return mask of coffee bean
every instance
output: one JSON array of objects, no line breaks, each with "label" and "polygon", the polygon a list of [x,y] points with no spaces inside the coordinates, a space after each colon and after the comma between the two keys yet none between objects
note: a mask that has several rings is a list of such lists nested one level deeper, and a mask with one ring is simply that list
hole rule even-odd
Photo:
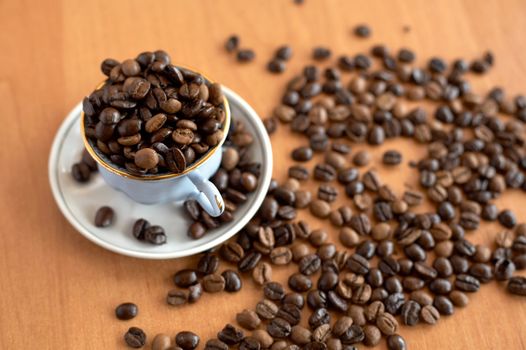
[{"label": "coffee bean", "polygon": [[449,297],[454,305],[460,307],[464,307],[468,305],[469,300],[468,296],[464,293],[459,291],[452,291],[449,295]]},{"label": "coffee bean", "polygon": [[522,296],[526,296],[526,277],[517,276],[509,279],[507,286],[508,293],[509,292],[513,294]]},{"label": "coffee bean", "polygon": [[498,281],[502,281],[507,280],[512,277],[512,276],[515,271],[515,266],[513,262],[511,260],[507,259],[499,259],[495,264],[495,279]]},{"label": "coffee bean", "polygon": [[387,337],[387,344],[388,350],[406,350],[407,346],[405,341],[403,337],[397,334],[395,334]]},{"label": "coffee bean", "polygon": [[96,213],[94,222],[96,227],[107,227],[113,224],[115,214],[113,209],[112,208],[107,206],[103,206],[98,209]]},{"label": "coffee bean", "polygon": [[512,228],[514,227],[516,223],[516,219],[514,213],[507,209],[502,211],[501,211],[498,216],[498,220],[500,224],[507,228]]},{"label": "coffee bean", "polygon": [[203,289],[207,292],[210,293],[216,293],[221,291],[224,290],[225,286],[225,280],[222,276],[218,274],[212,273],[213,274],[206,275],[202,280]]},{"label": "coffee bean", "polygon": [[236,315],[236,320],[240,326],[244,328],[249,330],[253,330],[257,328],[261,322],[260,318],[258,317],[257,313],[251,310],[244,309],[244,310]]},{"label": "coffee bean", "polygon": [[155,336],[152,342],[152,350],[166,350],[170,348],[171,346],[171,337],[166,334],[160,333]]},{"label": "coffee bean", "polygon": [[225,281],[225,285],[224,290],[228,292],[235,292],[239,291],[242,287],[242,281],[240,276],[236,271],[230,270],[224,270],[221,275],[224,279]]},{"label": "coffee bean", "polygon": [[448,297],[439,295],[440,296],[436,296],[434,300],[433,305],[442,315],[452,315],[454,312],[454,307],[451,301]]},{"label": "coffee bean", "polygon": [[267,326],[267,332],[272,336],[275,338],[284,338],[288,337],[291,332],[292,328],[290,324],[285,320],[281,318],[273,318]]},{"label": "coffee bean", "polygon": [[176,344],[180,347],[185,350],[192,350],[196,348],[198,346],[200,339],[195,333],[187,331],[178,332],[175,338]]},{"label": "coffee bean", "polygon": [[324,184],[322,184],[318,189],[318,198],[327,202],[334,202],[336,199],[338,195],[338,190],[334,187],[330,185]]},{"label": "coffee bean", "polygon": [[366,38],[370,36],[371,34],[371,30],[367,25],[363,24],[361,25],[359,25],[354,28],[354,34],[359,37],[364,38]]},{"label": "coffee bean", "polygon": [[264,289],[263,289],[265,297],[271,300],[280,300],[284,297],[285,293],[282,285],[276,282],[270,282],[266,284],[265,283]]},{"label": "coffee bean", "polygon": [[438,310],[432,305],[426,305],[422,307],[420,315],[422,320],[426,323],[429,324],[433,325],[437,323],[438,322],[440,318],[440,314]]},{"label": "coffee bean", "polygon": [[195,284],[188,287],[188,296],[187,301],[190,303],[194,303],[198,301],[202,294],[202,287],[200,283],[199,282]]},{"label": "coffee bean", "polygon": [[140,348],[144,346],[146,342],[147,337],[143,330],[137,327],[130,327],[124,336],[124,339],[127,345],[132,348]]},{"label": "coffee bean", "polygon": [[260,253],[256,252],[251,252],[244,256],[238,263],[238,270],[241,272],[246,272],[250,271],[255,268],[255,267],[258,263],[262,257]]},{"label": "coffee bean", "polygon": [[167,304],[174,306],[179,306],[185,304],[187,301],[187,295],[185,291],[179,290],[174,289],[169,291],[166,298]]},{"label": "coffee bean", "polygon": [[115,310],[115,314],[118,319],[123,320],[129,320],[137,316],[138,312],[138,308],[136,304],[132,303],[123,303],[118,306]]},{"label": "coffee bean", "polygon": [[232,35],[228,37],[225,43],[225,48],[227,52],[233,52],[238,49],[240,38],[239,40],[239,36],[235,35]]},{"label": "coffee bean", "polygon": [[[165,234],[164,230],[161,226],[155,225],[151,226],[145,225],[143,228],[144,236],[144,240],[145,240],[150,243],[156,245],[161,245],[166,243],[167,238]],[[141,235],[141,233],[139,233],[138,239],[140,239]],[[134,234],[136,233],[135,228],[134,226]]]},{"label": "coffee bean", "polygon": [[267,67],[268,71],[274,73],[281,73],[285,71],[286,67],[286,63],[284,60],[280,59],[272,59],[272,60],[268,62]]},{"label": "coffee bean", "polygon": [[294,325],[296,326],[293,326],[290,333],[290,337],[293,342],[298,345],[305,345],[310,342],[312,335],[311,331],[308,329],[304,327],[299,325]]},{"label": "coffee bean", "polygon": [[174,282],[177,286],[182,288],[186,288],[197,283],[198,279],[196,271],[191,269],[185,269],[178,271],[174,276]]},{"label": "coffee bean", "polygon": [[234,242],[228,242],[224,244],[221,247],[219,252],[222,258],[227,261],[233,263],[238,263],[244,256],[244,251],[242,247],[238,244]]},{"label": "coffee bean", "polygon": [[321,218],[325,218],[330,214],[331,208],[329,203],[325,201],[321,200],[315,200],[311,202],[309,207],[312,214],[317,217]]},{"label": "coffee bean", "polygon": [[89,181],[91,174],[91,169],[86,163],[82,162],[80,163],[76,163],[72,166],[71,170],[72,178],[79,183],[85,183]]},{"label": "coffee bean", "polygon": [[327,164],[319,164],[315,166],[314,171],[314,178],[319,181],[326,182],[333,181],[336,177],[336,171],[331,165]]},{"label": "coffee bean", "polygon": [[271,265],[265,262],[259,262],[257,266],[252,270],[252,275],[253,279],[257,284],[262,286],[263,285],[271,281],[272,279],[272,269]]},{"label": "coffee bean", "polygon": [[385,312],[377,317],[376,321],[376,325],[384,335],[392,335],[396,333],[398,328],[398,323],[394,317],[394,316],[387,312]]},{"label": "coffee bean", "polygon": [[351,271],[355,273],[364,275],[365,274],[369,271],[369,261],[365,258],[358,254],[352,254],[347,261],[347,263],[346,267]]},{"label": "coffee bean", "polygon": [[312,149],[309,147],[298,147],[292,151],[292,157],[295,161],[299,161],[304,162],[309,160],[312,159],[313,153]]},{"label": "coffee bean", "polygon": [[406,325],[412,326],[417,324],[419,322],[421,307],[417,302],[411,300],[407,300],[404,304],[401,309],[401,315],[403,323]]},{"label": "coffee bean", "polygon": [[331,50],[325,47],[317,47],[313,49],[312,57],[316,60],[323,60],[328,59],[331,55]]},{"label": "coffee bean", "polygon": [[242,63],[249,62],[255,59],[255,52],[251,49],[240,49],[237,53],[236,57],[239,63],[240,62],[244,62]]},{"label": "coffee bean", "polygon": [[402,157],[401,153],[395,150],[389,150],[384,153],[382,159],[384,164],[389,165],[397,165],[401,163],[402,159]]},{"label": "coffee bean", "polygon": [[228,324],[217,334],[217,338],[221,341],[229,345],[235,345],[240,343],[244,337],[244,333],[230,324]]},{"label": "coffee bean", "polygon": [[289,177],[294,178],[301,181],[307,180],[309,177],[309,171],[305,167],[297,165],[293,166],[292,166],[288,169],[288,173]]}]

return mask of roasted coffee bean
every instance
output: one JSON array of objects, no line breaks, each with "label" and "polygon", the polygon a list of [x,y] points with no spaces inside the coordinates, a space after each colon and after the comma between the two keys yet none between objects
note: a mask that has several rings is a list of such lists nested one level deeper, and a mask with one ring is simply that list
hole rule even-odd
[{"label": "roasted coffee bean", "polygon": [[507,280],[512,277],[512,276],[515,271],[515,267],[514,262],[508,259],[499,259],[495,264],[495,279],[498,281],[502,281]]},{"label": "roasted coffee bean", "polygon": [[221,275],[224,279],[225,281],[225,285],[224,290],[228,292],[235,292],[239,291],[242,287],[242,281],[240,276],[236,271],[230,270],[224,270]]},{"label": "roasted coffee bean", "polygon": [[246,309],[236,315],[236,320],[240,326],[244,328],[249,330],[253,330],[257,328],[261,322],[261,321],[256,312],[249,310]]},{"label": "roasted coffee bean", "polygon": [[146,342],[147,337],[143,330],[137,327],[130,327],[124,336],[124,339],[127,345],[132,348],[140,348],[144,346]]},{"label": "roasted coffee bean", "polygon": [[267,326],[267,332],[272,336],[275,338],[285,338],[289,336],[291,332],[292,328],[290,324],[285,320],[281,318],[273,318]]},{"label": "roasted coffee bean", "polygon": [[269,299],[274,301],[283,299],[285,293],[282,285],[276,282],[270,282],[266,284],[265,285],[263,289],[265,297]]},{"label": "roasted coffee bean", "polygon": [[115,310],[115,314],[118,319],[123,320],[129,320],[137,316],[138,312],[138,308],[136,304],[132,303],[123,303],[118,306]]},{"label": "roasted coffee bean", "polygon": [[206,254],[202,256],[198,262],[197,266],[197,270],[200,274],[207,275],[212,274],[216,272],[219,266],[219,258],[214,254]]},{"label": "roasted coffee bean", "polygon": [[207,341],[205,345],[205,350],[228,350],[229,348],[227,344],[223,342],[218,339],[211,339]]},{"label": "roasted coffee bean", "polygon": [[166,243],[167,239],[164,229],[161,226],[155,225],[151,226],[148,226],[150,227],[144,229],[144,239],[148,242],[155,245],[161,245]]},{"label": "roasted coffee bean", "polygon": [[315,166],[314,171],[314,177],[315,179],[320,181],[327,182],[334,180],[336,177],[336,171],[331,165],[327,164],[319,164]]},{"label": "roasted coffee bean", "polygon": [[482,283],[486,283],[492,280],[494,276],[493,275],[493,271],[491,267],[489,265],[481,263],[474,263],[469,269],[469,274],[474,277]]},{"label": "roasted coffee bean", "polygon": [[452,315],[454,312],[454,307],[451,301],[448,297],[440,295],[436,296],[433,302],[433,306],[443,315]]},{"label": "roasted coffee bean", "polygon": [[454,305],[460,307],[464,307],[468,304],[469,300],[467,295],[465,293],[458,291],[454,291],[449,294],[449,297]]},{"label": "roasted coffee bean", "polygon": [[240,49],[237,53],[236,57],[239,63],[240,62],[249,62],[255,59],[255,52],[251,49]]},{"label": "roasted coffee bean", "polygon": [[404,294],[400,292],[394,292],[394,293],[388,296],[384,302],[386,311],[394,315],[398,314],[398,312],[403,305],[404,305],[405,299]]},{"label": "roasted coffee bean", "polygon": [[323,60],[328,59],[331,55],[331,50],[325,47],[317,47],[313,49],[312,57],[316,60]]},{"label": "roasted coffee bean", "polygon": [[498,214],[498,220],[500,224],[507,228],[513,228],[516,224],[516,219],[514,213],[507,209],[502,211]]},{"label": "roasted coffee bean", "polygon": [[194,303],[198,301],[202,294],[203,289],[200,283],[197,283],[189,287],[188,288],[188,296],[187,301],[190,303]]},{"label": "roasted coffee bean", "polygon": [[320,326],[324,324],[329,324],[331,319],[331,316],[327,309],[322,307],[315,310],[314,311],[311,315],[308,320],[308,323],[311,329],[315,329]]},{"label": "roasted coffee bean", "polygon": [[96,227],[101,227],[101,228],[110,226],[113,223],[115,214],[113,209],[112,208],[107,206],[103,206],[98,209],[96,213],[94,222]]},{"label": "roasted coffee bean", "polygon": [[358,254],[352,254],[347,261],[346,267],[351,271],[355,273],[365,275],[369,270],[369,261],[365,258],[362,256]]},{"label": "roasted coffee bean", "polygon": [[244,251],[242,247],[238,244],[234,242],[227,242],[221,246],[220,251],[219,251],[222,258],[227,261],[233,263],[238,263],[244,256]]},{"label": "roasted coffee bean", "polygon": [[178,306],[182,305],[186,303],[188,298],[186,292],[181,290],[177,290],[175,289],[169,291],[166,298],[167,304],[174,306]]},{"label": "roasted coffee bean", "polygon": [[309,147],[298,147],[292,151],[292,156],[293,160],[298,161],[304,162],[309,160],[312,159],[313,153],[312,149]]},{"label": "roasted coffee bean", "polygon": [[225,286],[225,280],[222,276],[218,274],[212,273],[213,274],[206,275],[202,280],[202,285],[204,290],[209,293],[216,293],[221,291],[224,290]]},{"label": "roasted coffee bean", "polygon": [[72,166],[71,171],[72,176],[74,180],[80,183],[83,183],[88,182],[91,176],[91,170],[89,166],[85,163],[83,162],[79,162],[81,163],[76,163]]},{"label": "roasted coffee bean", "polygon": [[359,25],[354,28],[354,34],[359,37],[364,38],[366,38],[370,36],[371,34],[371,30],[367,25],[363,24],[361,25]]},{"label": "roasted coffee bean", "polygon": [[392,335],[396,333],[398,329],[398,323],[394,316],[391,314],[387,312],[385,312],[377,317],[376,321],[376,325],[384,335]]},{"label": "roasted coffee bean", "polygon": [[338,195],[338,190],[334,187],[330,185],[324,184],[322,184],[318,189],[318,198],[327,202],[334,202],[336,199]]},{"label": "roasted coffee bean", "polygon": [[307,276],[299,273],[295,273],[290,276],[288,280],[288,284],[291,289],[298,292],[303,292],[307,291],[312,288],[312,283],[311,279]]},{"label": "roasted coffee bean", "polygon": [[288,173],[289,177],[294,178],[301,181],[307,180],[309,177],[309,171],[305,167],[297,165],[293,166],[292,166],[288,169]]},{"label": "roasted coffee bean", "polygon": [[526,277],[517,276],[509,279],[507,286],[507,289],[510,293],[522,296],[526,296]]},{"label": "roasted coffee bean", "polygon": [[438,310],[432,305],[427,305],[423,306],[420,314],[421,318],[425,323],[433,325],[437,323],[438,322],[440,318],[440,314]]},{"label": "roasted coffee bean", "polygon": [[260,261],[256,267],[252,270],[252,275],[254,282],[261,286],[271,281],[272,279],[272,269],[271,265],[265,262]]},{"label": "roasted coffee bean", "polygon": [[171,337],[166,334],[164,334],[160,333],[155,336],[152,342],[152,350],[165,350],[170,349],[171,345]]},{"label": "roasted coffee bean", "polygon": [[382,159],[384,164],[387,165],[396,165],[400,164],[402,160],[402,156],[401,153],[395,150],[389,150],[384,153]]},{"label": "roasted coffee bean", "polygon": [[174,276],[174,282],[177,286],[182,288],[186,288],[197,283],[198,281],[198,277],[196,271],[191,269],[185,269],[178,271]]},{"label": "roasted coffee bean", "polygon": [[321,218],[325,218],[330,215],[331,208],[329,203],[323,200],[319,199],[319,200],[312,200],[309,207],[312,214],[317,217]]},{"label": "roasted coffee bean", "polygon": [[387,337],[387,344],[388,350],[407,350],[407,346],[405,341],[403,337],[397,334],[394,334]]},{"label": "roasted coffee bean", "polygon": [[217,334],[217,338],[221,341],[231,346],[235,345],[240,343],[244,337],[244,333],[230,324],[228,324]]},{"label": "roasted coffee bean", "polygon": [[227,52],[233,52],[238,49],[240,38],[239,40],[239,36],[235,35],[232,35],[228,37],[225,43],[225,48]]},{"label": "roasted coffee bean", "polygon": [[178,332],[175,338],[176,344],[180,347],[185,350],[192,350],[196,348],[198,346],[200,339],[195,333],[187,331]]},{"label": "roasted coffee bean", "polygon": [[300,345],[305,345],[309,343],[311,339],[312,335],[311,331],[308,329],[304,327],[299,325],[296,325],[292,327],[290,335],[290,339],[296,344],[302,346]]}]

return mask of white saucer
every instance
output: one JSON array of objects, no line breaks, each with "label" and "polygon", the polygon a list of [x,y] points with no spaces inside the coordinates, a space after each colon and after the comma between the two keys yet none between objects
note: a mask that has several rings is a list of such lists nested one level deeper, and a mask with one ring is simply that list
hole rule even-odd
[{"label": "white saucer", "polygon": [[[270,141],[262,122],[256,112],[238,95],[227,88],[222,88],[230,103],[233,119],[243,121],[248,129],[254,133],[254,143],[250,148],[249,153],[254,162],[261,162],[261,173],[257,190],[248,196],[248,201],[239,207],[235,214],[235,220],[207,233],[202,239],[194,240],[187,236],[187,228],[190,223],[185,214],[181,203],[146,205],[136,203],[124,194],[109,187],[97,173],[93,173],[90,181],[86,184],[80,184],[74,181],[70,171],[73,164],[79,161],[83,150],[83,144],[80,132],[79,120],[82,107],[80,103],[73,109],[64,121],[56,134],[51,150],[49,162],[49,177],[52,191],[57,204],[68,221],[85,237],[99,246],[120,254],[134,257],[150,259],[163,259],[183,257],[205,251],[225,241],[241,230],[257,211],[263,201],[272,176],[272,153]],[[133,224],[139,218],[145,218],[153,224],[164,226],[167,236],[167,243],[160,246],[153,245],[136,240],[131,233]],[[115,211],[116,215],[112,226],[104,228],[95,227],[93,223],[96,210],[103,205],[110,205]]]}]

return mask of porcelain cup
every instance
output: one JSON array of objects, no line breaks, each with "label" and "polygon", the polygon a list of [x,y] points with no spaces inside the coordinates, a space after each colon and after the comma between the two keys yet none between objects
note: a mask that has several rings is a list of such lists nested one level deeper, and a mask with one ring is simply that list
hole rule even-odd
[{"label": "porcelain cup", "polygon": [[189,199],[195,199],[208,214],[214,217],[220,216],[223,212],[225,207],[223,199],[218,189],[209,179],[218,169],[221,163],[222,155],[222,146],[227,136],[231,121],[230,110],[228,100],[224,97],[223,107],[225,111],[225,121],[223,125],[223,138],[217,145],[188,167],[181,173],[166,173],[162,174],[137,176],[129,173],[124,168],[112,163],[110,159],[94,146],[84,133],[84,113],[82,112],[80,120],[81,126],[81,132],[86,149],[97,163],[98,169],[105,182],[110,186],[124,193],[137,202],[145,204],[151,204],[171,202],[177,202],[181,203]]}]

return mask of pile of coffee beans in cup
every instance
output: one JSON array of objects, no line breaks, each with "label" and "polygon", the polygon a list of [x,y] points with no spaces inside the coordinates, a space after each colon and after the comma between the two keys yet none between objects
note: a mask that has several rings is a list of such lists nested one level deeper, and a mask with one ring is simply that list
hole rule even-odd
[{"label": "pile of coffee beans in cup", "polygon": [[[238,292],[246,282],[261,286],[262,299],[251,309],[237,310],[236,325],[228,324],[213,338],[205,341],[205,349],[306,349],[351,350],[362,344],[372,348],[384,339],[389,350],[407,349],[406,340],[398,333],[403,326],[434,325],[469,304],[469,294],[479,291],[483,285],[495,280],[505,285],[508,292],[518,296],[526,296],[526,278],[514,273],[526,269],[526,223],[520,223],[510,209],[497,207],[495,200],[508,190],[526,191],[526,151],[524,139],[524,123],[526,119],[526,98],[521,95],[509,99],[502,88],[494,88],[483,95],[474,91],[468,79],[469,74],[484,74],[495,62],[490,52],[470,62],[461,59],[450,63],[435,56],[423,67],[415,66],[416,54],[407,48],[394,52],[384,45],[375,45],[369,55],[340,56],[334,66],[326,67],[327,50],[315,50],[316,64],[308,65],[287,84],[281,101],[265,124],[269,133],[273,133],[280,123],[289,126],[291,132],[305,136],[305,144],[293,150],[287,179],[279,184],[273,180],[266,197],[256,216],[233,238],[218,248],[203,254],[195,266],[174,273],[175,289],[169,290],[166,300],[170,307],[196,303],[203,293]],[[409,163],[418,173],[418,183],[399,193],[381,179],[374,167],[401,167],[405,156],[394,147],[384,152],[378,164],[372,164],[371,156],[363,147],[373,148],[396,138],[410,139],[427,151],[423,158]],[[484,222],[498,223],[503,229],[495,234],[495,241],[475,244],[470,239]],[[308,210],[310,214],[326,222],[326,226],[314,228],[297,216],[300,210]],[[275,281],[272,269],[288,265],[290,273],[285,281]],[[361,144],[362,151],[352,152],[356,144]]]},{"label": "pile of coffee beans in cup", "polygon": [[[108,165],[116,167],[136,176],[181,173],[223,141],[225,134],[226,114],[223,95],[219,84],[211,82],[198,73],[171,64],[171,57],[164,51],[158,50],[154,52],[144,52],[135,57],[120,62],[113,59],[105,59],[101,65],[102,73],[107,77],[104,83],[83,100],[84,122],[84,130],[90,144]],[[79,163],[74,170],[76,179],[80,181],[90,178],[84,163]]]}]

